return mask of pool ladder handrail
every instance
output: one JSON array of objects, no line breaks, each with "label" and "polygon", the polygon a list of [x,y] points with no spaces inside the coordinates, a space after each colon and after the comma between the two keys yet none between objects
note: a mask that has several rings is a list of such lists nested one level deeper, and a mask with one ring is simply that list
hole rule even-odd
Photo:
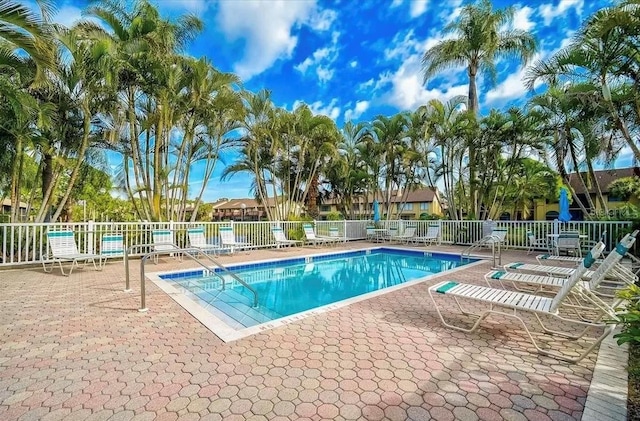
[{"label": "pool ladder handrail", "polygon": [[141,304],[139,310],[141,312],[147,311],[146,304],[145,271],[145,263],[149,258],[153,256],[178,252],[188,257],[207,270],[222,280],[222,290],[226,289],[226,280],[220,272],[200,261],[197,257],[191,253],[195,251],[199,254],[203,255],[225,273],[237,281],[246,288],[253,294],[253,307],[258,307],[258,296],[257,291],[228,268],[212,257],[198,249],[192,248],[181,248],[175,244],[171,243],[153,243],[149,244],[140,244],[131,246],[125,250],[124,263],[125,261],[126,287],[125,291],[130,291],[128,255],[133,249],[160,245],[174,247],[170,250],[164,250],[149,252],[142,256],[140,269],[141,279]]},{"label": "pool ladder handrail", "polygon": [[[465,261],[465,254],[468,262],[471,258],[471,252],[487,244],[489,240],[493,240],[491,243],[493,264],[492,265],[493,268],[497,268],[502,265],[501,260],[501,244],[500,237],[494,234],[490,234],[475,242],[467,248],[461,253],[461,262]],[[499,263],[496,266],[496,257]]]}]

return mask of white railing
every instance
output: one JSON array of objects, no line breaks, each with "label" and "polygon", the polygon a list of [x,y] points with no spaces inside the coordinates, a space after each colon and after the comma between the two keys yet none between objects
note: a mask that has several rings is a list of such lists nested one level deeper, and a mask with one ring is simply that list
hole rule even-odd
[{"label": "white railing", "polygon": [[[203,227],[209,243],[218,243],[218,229],[223,226],[232,226],[238,241],[251,243],[254,248],[275,247],[276,243],[271,232],[271,227],[275,225],[281,226],[289,239],[304,239],[302,222],[201,222],[191,223],[169,222],[88,222],[76,223],[10,223],[0,224],[0,267],[40,263],[48,254],[46,231],[73,230],[76,235],[76,241],[81,252],[90,253],[100,253],[100,243],[104,234],[123,234],[125,248],[138,244],[153,244],[152,231],[158,229],[170,229],[174,236],[174,243],[181,247],[189,247],[186,229],[194,227]],[[527,231],[532,231],[536,238],[546,238],[551,234],[566,230],[576,230],[587,237],[589,243],[596,241],[606,232],[605,243],[609,251],[623,234],[631,229],[631,222],[612,221],[592,222],[571,222],[562,224],[544,221],[495,221],[494,224],[508,229],[505,246],[512,249],[528,249]],[[416,236],[424,236],[430,223],[440,223],[441,242],[445,244],[469,245],[486,235],[488,225],[486,221],[452,221],[395,220],[376,222],[378,226],[400,234],[409,226],[416,227]],[[366,239],[366,228],[373,221],[357,220],[355,221],[314,221],[317,235],[338,237],[345,241]],[[142,249],[139,254],[144,254],[150,250]]]}]

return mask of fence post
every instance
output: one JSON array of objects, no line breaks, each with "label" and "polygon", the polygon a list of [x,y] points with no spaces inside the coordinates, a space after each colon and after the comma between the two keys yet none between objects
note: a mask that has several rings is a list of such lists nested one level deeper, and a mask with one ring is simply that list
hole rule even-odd
[{"label": "fence post", "polygon": [[343,222],[344,227],[343,234],[343,242],[345,242],[346,244],[347,238],[347,221],[346,218]]},{"label": "fence post", "polygon": [[90,254],[94,254],[94,231],[95,227],[94,222],[93,220],[89,220],[87,223],[87,235],[88,233],[87,239],[88,243],[87,248],[87,253]]}]

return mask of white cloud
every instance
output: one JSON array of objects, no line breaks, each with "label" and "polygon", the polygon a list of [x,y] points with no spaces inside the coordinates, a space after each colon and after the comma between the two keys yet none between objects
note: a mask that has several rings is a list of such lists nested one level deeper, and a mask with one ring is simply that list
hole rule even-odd
[{"label": "white cloud", "polygon": [[311,57],[307,57],[304,61],[293,67],[303,74],[306,74],[309,69],[314,68],[317,77],[320,82],[326,82],[332,79],[335,70],[330,67],[334,64],[338,57],[338,45],[339,33],[335,31],[332,35],[332,41],[330,46],[321,48],[315,51]]},{"label": "white cloud", "polygon": [[358,88],[358,90],[365,90],[369,88],[374,86],[375,82],[376,81],[372,78],[365,82],[361,83]]},{"label": "white cloud", "polygon": [[345,121],[349,121],[355,119],[359,117],[369,108],[370,102],[365,100],[361,101],[357,101],[354,110],[350,109],[345,111],[344,116]]},{"label": "white cloud", "polygon": [[312,14],[309,21],[309,26],[313,29],[317,31],[326,31],[330,29],[333,23],[336,19],[338,15],[334,10],[326,9],[313,14]]},{"label": "white cloud", "polygon": [[[326,105],[321,101],[316,101],[312,103],[307,105],[314,115],[324,115],[330,118],[335,121],[339,117],[341,113],[341,109],[337,106],[338,100],[337,98],[333,98],[330,103]],[[293,109],[295,109],[301,105],[305,103],[304,101],[296,100],[293,105]]]},{"label": "white cloud", "polygon": [[234,66],[234,70],[242,79],[247,80],[269,68],[278,59],[290,57],[298,41],[297,37],[292,34],[292,30],[306,24],[310,24],[316,12],[316,1],[278,1],[262,2],[254,0],[220,2],[216,19],[219,28],[229,40],[236,40],[241,39],[245,41],[245,46],[242,57]]},{"label": "white cloud", "polygon": [[[425,13],[428,7],[429,0],[409,0],[410,8],[410,17],[415,18],[420,16]],[[404,2],[404,0],[394,0],[389,7],[394,8],[401,6]]]},{"label": "white cloud", "polygon": [[540,6],[539,11],[540,14],[543,18],[545,26],[549,26],[553,20],[557,17],[562,15],[566,13],[569,9],[574,8],[579,16],[581,15],[583,6],[584,4],[584,0],[560,0],[557,6],[553,6],[553,4],[547,3]]},{"label": "white cloud", "polygon": [[315,51],[311,57],[307,57],[303,62],[295,66],[294,65],[295,69],[299,71],[304,74],[310,67],[318,63],[323,59],[327,57],[331,52],[330,48],[322,48]]},{"label": "white cloud", "polygon": [[358,63],[358,61],[354,60],[349,63],[349,65],[352,69],[353,68],[357,67]]},{"label": "white cloud", "polygon": [[520,97],[526,94],[527,90],[523,83],[523,79],[526,74],[526,68],[521,68],[519,71],[510,75],[499,84],[485,94],[485,101],[490,104],[497,101],[507,100]]},{"label": "white cloud", "polygon": [[[525,96],[528,90],[525,86],[523,81],[528,71],[528,66],[521,66],[517,72],[511,74],[499,84],[487,92],[484,99],[486,103],[491,104],[497,102],[514,99]],[[535,55],[532,60],[532,63],[542,59],[547,52],[543,52]],[[534,88],[539,86],[543,83],[539,80],[534,83]]]},{"label": "white cloud", "polygon": [[530,19],[533,9],[525,5],[524,7],[517,9],[514,15],[513,24],[513,28],[525,31],[529,31],[534,27],[534,23]]},{"label": "white cloud", "polygon": [[446,84],[440,89],[428,89],[424,86],[421,71],[421,66],[420,55],[416,54],[405,61],[395,73],[388,72],[381,75],[375,87],[376,90],[387,90],[380,96],[380,101],[393,106],[401,110],[414,110],[419,106],[425,104],[432,99],[437,99],[444,101],[458,95],[466,95],[468,88],[466,83],[462,84]]},{"label": "white cloud", "polygon": [[415,18],[421,15],[427,10],[429,2],[429,0],[412,0],[411,2],[410,13],[411,18]]}]

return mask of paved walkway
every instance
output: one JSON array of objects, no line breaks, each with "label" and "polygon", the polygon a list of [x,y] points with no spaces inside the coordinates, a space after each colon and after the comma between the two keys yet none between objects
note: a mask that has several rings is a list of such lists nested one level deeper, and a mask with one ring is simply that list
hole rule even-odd
[{"label": "paved walkway", "polygon": [[[132,293],[124,293],[123,265],[113,262],[102,272],[78,270],[70,277],[42,273],[41,268],[0,272],[0,420],[109,419],[189,419],[238,420],[242,419],[429,420],[580,420],[593,373],[596,353],[575,366],[533,353],[520,327],[507,319],[490,319],[474,335],[453,331],[441,326],[425,290],[436,281],[453,278],[449,275],[305,319],[229,343],[222,342],[150,281],[147,286],[149,312],[139,313],[138,261],[132,263]],[[290,251],[263,250],[224,258],[225,263],[319,252],[319,249],[303,248]],[[488,263],[455,274],[455,279],[477,283],[489,268]],[[192,263],[164,259],[153,271],[193,267]],[[523,253],[507,251],[504,262],[526,258]],[[556,348],[579,346],[573,342],[548,342]]]}]

